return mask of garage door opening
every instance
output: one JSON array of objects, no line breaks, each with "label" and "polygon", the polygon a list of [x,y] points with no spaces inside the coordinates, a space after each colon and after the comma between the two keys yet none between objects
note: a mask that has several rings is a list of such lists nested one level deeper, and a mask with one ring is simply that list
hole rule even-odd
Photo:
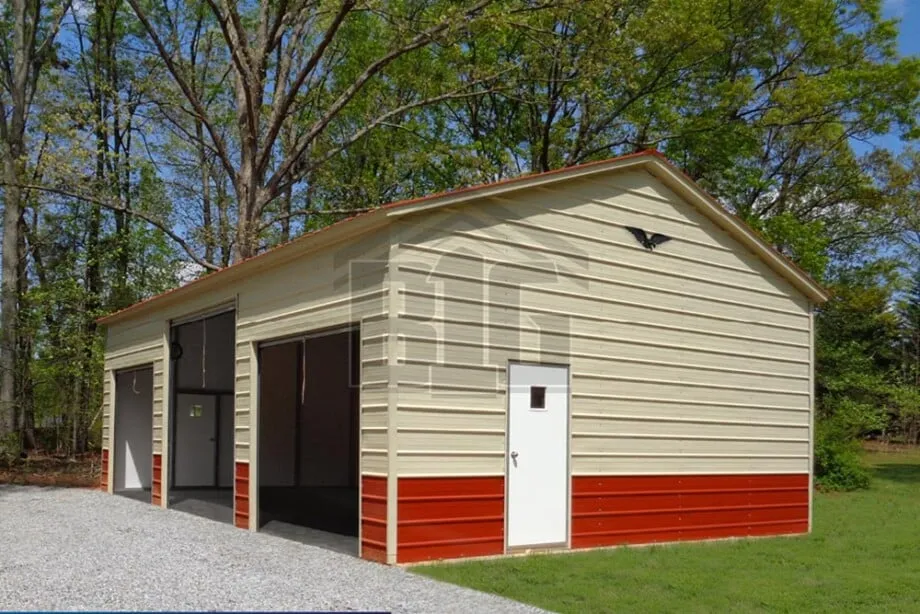
[{"label": "garage door opening", "polygon": [[146,502],[151,501],[152,460],[153,394],[153,366],[146,366],[137,369],[115,372],[114,476],[113,489],[115,493]]},{"label": "garage door opening", "polygon": [[358,555],[358,452],[359,332],[357,328],[321,332],[299,339],[263,345],[260,349],[259,421],[259,516],[260,530],[299,541]]},{"label": "garage door opening", "polygon": [[216,315],[172,326],[171,343],[173,401],[171,415],[171,450],[169,501],[170,507],[231,524],[233,516],[234,396],[235,312],[227,311]]}]

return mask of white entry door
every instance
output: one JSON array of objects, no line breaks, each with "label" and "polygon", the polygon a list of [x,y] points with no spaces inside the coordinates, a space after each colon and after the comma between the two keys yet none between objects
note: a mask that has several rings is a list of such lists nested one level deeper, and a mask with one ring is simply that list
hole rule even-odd
[{"label": "white entry door", "polygon": [[567,539],[568,493],[568,367],[512,364],[509,369],[509,429],[507,441],[508,519],[508,544],[510,548],[529,546],[565,544]]},{"label": "white entry door", "polygon": [[174,487],[215,487],[217,440],[217,422],[215,397],[211,395],[178,394],[176,399],[174,456],[175,462]]}]

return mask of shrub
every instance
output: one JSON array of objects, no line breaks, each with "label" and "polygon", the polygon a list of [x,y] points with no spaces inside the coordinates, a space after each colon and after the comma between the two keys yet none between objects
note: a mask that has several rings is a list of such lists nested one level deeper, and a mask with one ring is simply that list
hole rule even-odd
[{"label": "shrub", "polygon": [[848,491],[868,488],[870,482],[868,470],[863,463],[860,449],[859,442],[833,425],[818,425],[814,456],[816,481],[819,487],[825,490]]}]

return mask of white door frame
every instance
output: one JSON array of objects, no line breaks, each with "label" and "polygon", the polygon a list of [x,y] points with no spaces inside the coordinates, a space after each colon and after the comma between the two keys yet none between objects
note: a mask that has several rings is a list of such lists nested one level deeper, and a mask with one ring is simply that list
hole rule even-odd
[{"label": "white door frame", "polygon": [[[565,543],[558,545],[571,550],[572,512],[572,466],[571,443],[572,421],[572,372],[570,364],[562,363],[515,360],[508,360],[506,366],[506,377],[505,390],[506,398],[505,413],[505,447],[503,459],[504,465],[504,517],[503,521],[504,535],[504,554],[532,549],[526,546],[510,547],[509,542],[509,510],[510,506],[509,491],[510,475],[509,468],[509,446],[511,411],[510,377],[511,365],[523,365],[565,368],[567,373],[567,425],[565,445],[566,453],[567,488],[566,497],[566,536]],[[547,545],[546,548],[553,549],[556,545]],[[540,549],[541,545],[537,545],[533,548]]]}]

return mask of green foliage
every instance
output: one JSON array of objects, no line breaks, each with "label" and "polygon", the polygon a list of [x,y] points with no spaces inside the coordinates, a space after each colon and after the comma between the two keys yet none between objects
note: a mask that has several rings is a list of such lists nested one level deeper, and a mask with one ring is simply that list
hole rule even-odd
[{"label": "green foliage", "polygon": [[818,486],[825,490],[840,490],[847,491],[867,488],[869,484],[869,472],[863,463],[858,436],[860,429],[853,427],[852,420],[863,425],[871,408],[846,406],[836,408],[842,415],[817,422],[814,447],[814,460],[815,478]]},{"label": "green foliage", "polygon": [[912,328],[916,287],[899,311],[894,309],[896,291],[901,285],[895,261],[878,261],[841,268],[833,272],[832,299],[822,307],[817,321],[816,378],[817,412],[818,422],[815,449],[815,467],[820,483],[827,488],[853,489],[866,486],[866,479],[857,450],[857,442],[868,436],[890,438],[894,431],[899,437],[915,439],[920,411],[920,389],[911,378],[914,366],[910,352],[914,332]]},{"label": "green foliage", "polygon": [[756,218],[748,220],[752,227],[759,231],[779,250],[819,281],[823,279],[830,261],[828,250],[830,242],[823,220],[804,221],[788,211],[765,218]]}]

